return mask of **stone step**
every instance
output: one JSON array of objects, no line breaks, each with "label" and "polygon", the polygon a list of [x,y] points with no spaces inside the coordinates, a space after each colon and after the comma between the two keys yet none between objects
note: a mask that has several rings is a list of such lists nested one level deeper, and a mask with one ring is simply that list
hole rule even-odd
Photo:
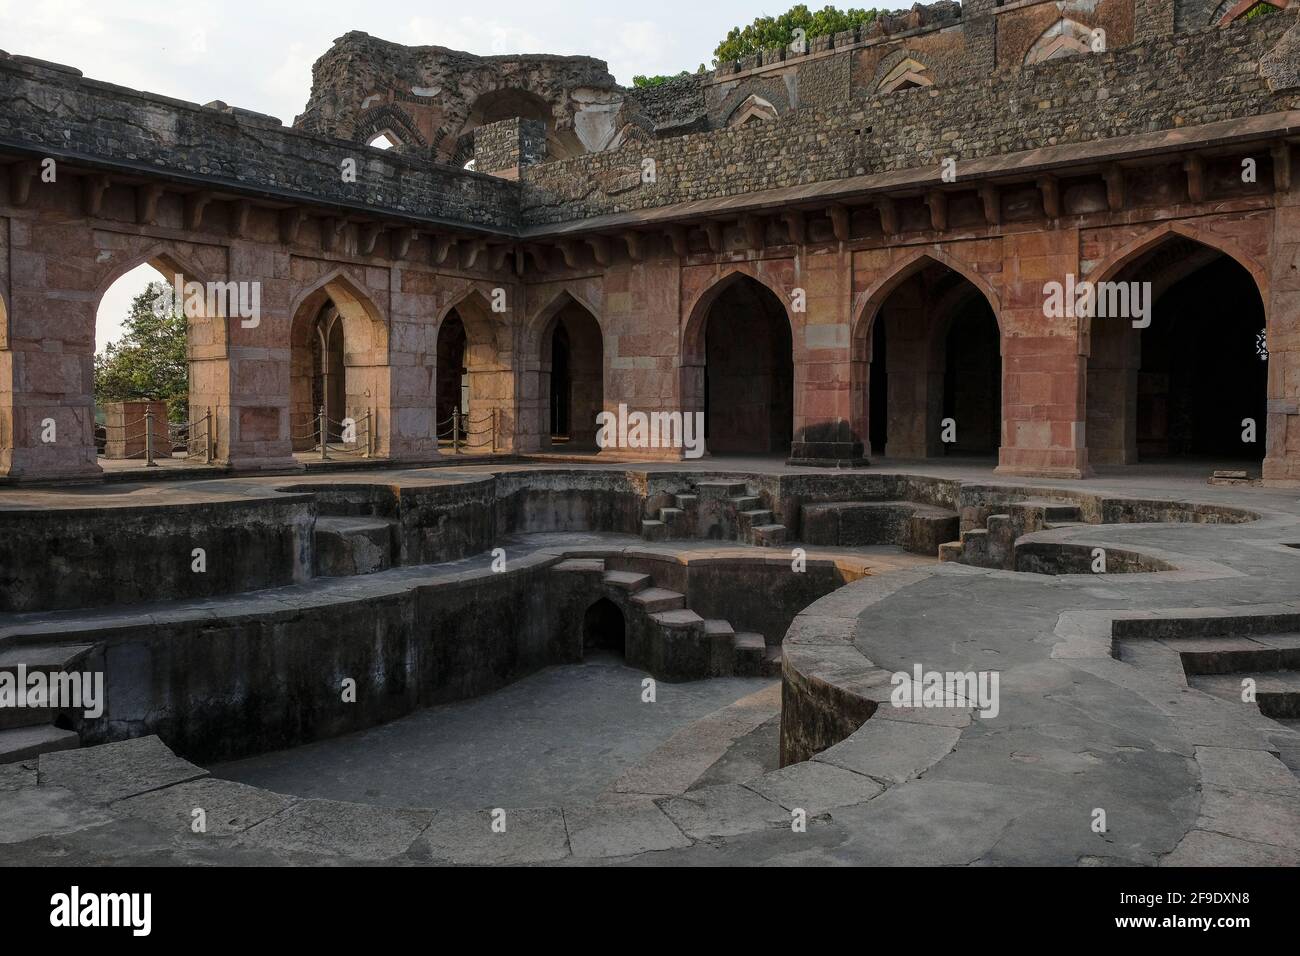
[{"label": "stone step", "polygon": [[345,576],[369,574],[393,567],[393,559],[395,523],[383,518],[342,516],[321,516],[316,519],[313,536],[314,548],[314,571],[317,576]]},{"label": "stone step", "polygon": [[753,529],[774,524],[771,510],[761,510],[740,511],[737,515],[737,524],[738,536],[743,540],[751,538]]},{"label": "stone step", "polygon": [[746,495],[748,490],[744,482],[712,481],[700,481],[695,486],[698,497],[702,499],[713,499],[732,498]]},{"label": "stone step", "polygon": [[730,499],[737,512],[744,512],[754,510],[761,507],[761,497],[747,495]]},{"label": "stone step", "polygon": [[687,511],[692,510],[698,506],[699,499],[697,495],[691,494],[678,494],[674,496],[675,503],[678,508]]},{"label": "stone step", "polygon": [[734,671],[734,652],[735,630],[728,621],[719,619],[704,620],[704,632],[710,643],[710,674],[715,677],[730,676]]},{"label": "stone step", "polygon": [[752,632],[735,633],[734,654],[734,673],[738,676],[760,676],[763,671],[763,661],[767,651],[767,646],[763,635]]},{"label": "stone step", "polygon": [[663,627],[675,629],[693,629],[697,627],[703,627],[705,623],[703,618],[694,611],[687,608],[679,608],[671,610],[661,611],[650,614],[651,620]]},{"label": "stone step", "polygon": [[1080,509],[1078,505],[1058,504],[1049,504],[1044,506],[1043,513],[1044,520],[1052,524],[1075,523],[1083,523]]},{"label": "stone step", "polygon": [[0,764],[11,763],[33,758],[45,753],[78,748],[81,743],[76,732],[47,725],[0,730]]},{"label": "stone step", "polygon": [[689,537],[692,520],[690,516],[684,509],[672,507],[662,507],[659,511],[659,518],[665,527],[665,536],[669,538]]},{"label": "stone step", "polygon": [[938,558],[940,562],[950,561],[951,562],[959,562],[962,556],[964,546],[961,541],[953,541],[940,544],[938,551]]},{"label": "stone step", "polygon": [[666,540],[668,530],[667,526],[663,521],[651,519],[643,519],[641,523],[641,536],[644,540],[651,541],[659,541]]},{"label": "stone step", "polygon": [[1167,639],[1162,643],[1178,652],[1185,672],[1188,676],[1237,674],[1291,670],[1300,670],[1300,635],[1262,635],[1247,637],[1214,637]]},{"label": "stone step", "polygon": [[783,665],[783,649],[781,645],[775,645],[767,648],[762,660],[761,669],[762,676],[778,676],[782,673]]},{"label": "stone step", "polygon": [[1289,720],[1300,718],[1300,670],[1282,670],[1205,676],[1194,676],[1189,678],[1189,685],[1227,701],[1244,704],[1242,697],[1244,680],[1251,679],[1255,681],[1255,700],[1260,712],[1266,717]]},{"label": "stone step", "polygon": [[648,574],[625,571],[607,571],[602,578],[603,584],[631,593],[636,593],[642,591],[651,585],[652,581]]},{"label": "stone step", "polygon": [[[35,644],[0,645],[0,672],[7,672],[17,679],[19,665],[25,667],[26,673],[38,672],[57,673],[68,669],[80,655],[92,648],[91,644]],[[46,706],[0,706],[0,730],[48,725],[58,717],[59,708]]]},{"label": "stone step", "polygon": [[593,558],[576,558],[564,560],[551,567],[551,571],[584,573],[605,572],[605,563],[603,559]]},{"label": "stone step", "polygon": [[681,609],[685,607],[685,596],[681,593],[661,588],[652,587],[640,591],[632,595],[631,601],[640,606],[648,613],[653,614],[659,612]]},{"label": "stone step", "polygon": [[753,538],[753,545],[767,547],[779,546],[785,543],[787,530],[785,526],[780,524],[767,524],[752,528]]}]

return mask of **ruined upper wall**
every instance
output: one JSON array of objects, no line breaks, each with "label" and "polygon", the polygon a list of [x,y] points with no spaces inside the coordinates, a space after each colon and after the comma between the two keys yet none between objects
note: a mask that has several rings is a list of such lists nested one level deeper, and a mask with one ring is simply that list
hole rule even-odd
[{"label": "ruined upper wall", "polygon": [[[876,78],[890,61],[850,73],[848,102],[831,108],[802,108],[777,121],[750,123],[527,168],[521,173],[525,223],[557,223],[695,201],[740,196],[754,192],[938,164],[945,157],[967,160],[1045,147],[1188,127],[1293,108],[1293,95],[1274,91],[1259,65],[1295,20],[1294,10],[1256,20],[1184,34],[1168,34],[1106,52],[1061,59],[955,83],[881,92]],[[653,159],[656,175],[652,183],[639,174],[647,157]]]},{"label": "ruined upper wall", "polygon": [[545,121],[548,127],[548,155],[562,157],[603,149],[615,141],[627,121],[623,109],[624,95],[602,61],[588,57],[539,55],[480,56],[436,46],[407,46],[374,38],[360,31],[341,36],[313,66],[313,85],[307,108],[294,122],[298,128],[364,143],[379,133],[387,133],[404,151],[460,165],[473,157],[473,132],[478,126],[513,118]]},{"label": "ruined upper wall", "polygon": [[[73,69],[0,54],[0,147],[18,148],[41,155],[151,177],[160,176],[209,188],[223,188],[276,198],[386,211],[393,215],[489,228],[513,227],[519,218],[515,185],[502,180],[282,126],[275,118],[231,108],[220,102],[204,106],[85,78]],[[356,162],[355,182],[341,175],[345,159]]]}]

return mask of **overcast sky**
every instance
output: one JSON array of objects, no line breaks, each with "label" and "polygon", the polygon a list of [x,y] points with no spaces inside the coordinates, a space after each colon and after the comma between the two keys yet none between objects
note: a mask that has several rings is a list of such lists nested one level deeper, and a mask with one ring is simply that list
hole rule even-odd
[{"label": "overcast sky", "polygon": [[[403,44],[436,44],[480,54],[534,53],[585,54],[606,60],[617,81],[629,86],[634,74],[672,73],[710,63],[712,51],[730,27],[787,9],[795,0],[710,0],[704,3],[681,0],[571,0],[548,3],[500,0],[491,3],[437,0],[381,0],[372,4],[326,0],[280,3],[267,0],[0,0],[0,50],[70,64],[92,78],[201,103],[217,100],[278,117],[289,125],[309,96],[312,63],[341,35],[354,29]],[[127,281],[114,286],[101,305],[97,349],[113,337],[132,296],[157,274],[145,267]]]}]

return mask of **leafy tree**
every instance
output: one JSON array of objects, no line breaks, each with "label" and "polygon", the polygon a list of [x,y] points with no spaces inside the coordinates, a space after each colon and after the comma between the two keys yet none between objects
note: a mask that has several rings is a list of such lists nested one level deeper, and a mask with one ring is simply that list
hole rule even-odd
[{"label": "leafy tree", "polygon": [[1240,19],[1245,20],[1251,20],[1277,12],[1278,8],[1270,4],[1262,2],[1251,9]]},{"label": "leafy tree", "polygon": [[738,60],[765,49],[787,47],[795,38],[794,30],[801,27],[805,32],[805,41],[872,23],[883,10],[851,8],[843,11],[829,5],[814,13],[804,4],[797,4],[785,13],[775,17],[766,16],[758,17],[749,26],[733,28],[714,51],[714,64]]},{"label": "leafy tree", "polygon": [[109,343],[104,352],[94,357],[94,385],[96,402],[150,400],[166,402],[169,420],[180,423],[188,417],[188,377],[186,320],[169,287],[163,282],[153,282],[133,300],[123,327],[123,336],[115,343]]},{"label": "leafy tree", "polygon": [[[673,80],[688,76],[688,71],[684,70],[674,75],[634,75],[633,80],[633,87],[640,88],[656,87]],[[700,63],[697,73],[702,73],[706,72],[705,64]]]}]

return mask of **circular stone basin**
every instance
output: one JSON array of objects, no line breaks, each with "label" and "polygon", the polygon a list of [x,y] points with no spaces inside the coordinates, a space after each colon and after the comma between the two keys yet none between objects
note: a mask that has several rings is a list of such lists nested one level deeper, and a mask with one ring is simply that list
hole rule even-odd
[{"label": "circular stone basin", "polygon": [[[674,736],[737,701],[779,684],[774,677],[726,677],[682,683],[654,682],[655,702],[643,702],[645,673],[604,652],[579,664],[548,667],[491,693],[464,701],[432,707],[364,731],[211,766],[212,775],[298,796],[410,808],[575,805],[591,804]],[[740,723],[733,720],[700,723],[692,739],[691,768],[680,768],[688,777],[705,771],[730,748]],[[746,770],[754,776],[777,767],[778,693],[771,693],[766,708],[750,707],[745,713],[748,723],[768,726],[767,752],[748,759]]]}]

